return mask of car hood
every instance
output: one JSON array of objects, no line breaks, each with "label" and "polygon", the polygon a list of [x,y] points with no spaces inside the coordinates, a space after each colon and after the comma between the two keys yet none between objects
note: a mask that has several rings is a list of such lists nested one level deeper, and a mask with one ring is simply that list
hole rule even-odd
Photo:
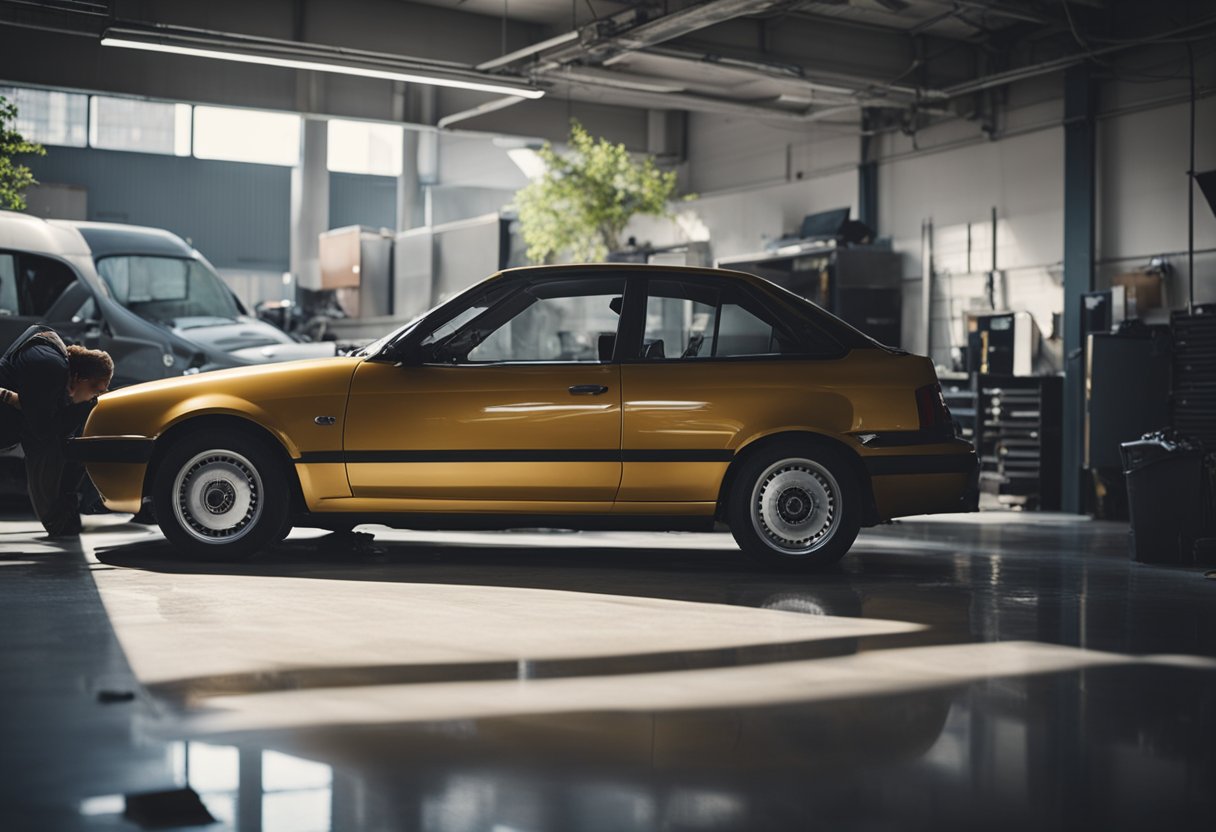
[{"label": "car hood", "polygon": [[214,317],[187,317],[174,320],[172,327],[174,333],[182,338],[250,363],[261,363],[334,356],[336,352],[335,342],[297,342],[285,333],[265,322],[244,315],[234,320]]},{"label": "car hood", "polygon": [[194,374],[136,384],[102,395],[85,425],[84,436],[157,436],[179,421],[207,415],[228,415],[247,419],[278,436],[293,457],[299,450],[340,450],[342,433],[315,422],[315,416],[343,416],[353,373],[363,359],[341,356],[329,358],[256,365]]},{"label": "car hood", "polygon": [[102,395],[99,404],[112,406],[123,400],[140,397],[156,396],[185,397],[202,393],[217,392],[256,399],[258,392],[281,391],[295,391],[300,394],[312,392],[345,392],[355,365],[364,359],[344,357],[300,360],[209,371],[134,384]]}]

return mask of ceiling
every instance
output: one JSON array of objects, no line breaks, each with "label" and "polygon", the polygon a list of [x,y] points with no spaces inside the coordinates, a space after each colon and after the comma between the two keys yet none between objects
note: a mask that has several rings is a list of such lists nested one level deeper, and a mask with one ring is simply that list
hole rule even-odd
[{"label": "ceiling", "polygon": [[[420,68],[531,86],[547,93],[548,102],[531,102],[510,112],[540,112],[557,101],[590,102],[634,109],[707,112],[797,122],[898,119],[939,114],[972,117],[992,104],[992,93],[1008,83],[1087,62],[1101,68],[1120,55],[1156,41],[1176,47],[1185,41],[1209,52],[1216,47],[1216,6],[1184,0],[785,0],[647,0],[633,4],[600,0],[273,0],[253,4],[216,0],[205,4],[133,0],[0,0],[0,35],[11,36],[10,26],[89,38],[73,47],[31,36],[28,55],[13,56],[8,69],[0,49],[0,77],[69,77],[58,64],[76,60],[80,77],[125,77],[122,89],[148,95],[173,95],[160,67],[180,66],[143,56],[144,64],[118,63],[95,49],[108,26],[143,26],[159,34],[229,41],[261,37],[261,48]],[[492,95],[475,92],[471,97],[448,94],[438,110],[418,117],[433,122],[491,101]],[[242,99],[249,84],[229,66],[225,93]],[[386,108],[378,104],[360,109],[375,117]],[[343,113],[344,102],[336,101],[329,111]]]}]

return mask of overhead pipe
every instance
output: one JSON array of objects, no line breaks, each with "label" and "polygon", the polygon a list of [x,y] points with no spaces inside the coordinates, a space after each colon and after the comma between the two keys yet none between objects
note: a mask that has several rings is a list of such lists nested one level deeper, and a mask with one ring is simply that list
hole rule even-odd
[{"label": "overhead pipe", "polygon": [[1190,24],[1138,40],[1118,43],[1029,66],[1006,71],[948,87],[942,91],[950,98],[966,95],[1059,71],[1078,65],[1090,59],[1171,38],[1216,25],[1216,15],[1195,23]]},{"label": "overhead pipe", "polygon": [[[687,92],[652,92],[630,89],[629,93],[637,105],[662,109],[680,109],[783,121],[806,124],[824,120],[844,113],[858,110],[861,104],[853,102],[817,109],[789,110],[729,99],[716,98]],[[618,92],[623,91],[618,87],[611,87],[592,77],[573,76],[567,77],[561,74],[553,74],[547,79],[556,84],[589,89],[608,89]]]},{"label": "overhead pipe", "polygon": [[526,100],[518,96],[507,96],[495,99],[472,108],[450,114],[439,119],[436,125],[440,130],[446,129],[452,125],[469,119],[477,117],[512,106]]}]

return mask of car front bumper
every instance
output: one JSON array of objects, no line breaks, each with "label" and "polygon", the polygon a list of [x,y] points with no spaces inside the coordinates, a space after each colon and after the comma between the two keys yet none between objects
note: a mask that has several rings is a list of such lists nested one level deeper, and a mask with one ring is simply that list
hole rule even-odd
[{"label": "car front bumper", "polygon": [[146,470],[155,445],[151,438],[140,436],[92,436],[73,439],[68,444],[66,458],[84,464],[89,476],[100,494],[106,507],[114,511],[137,513],[141,506]]}]

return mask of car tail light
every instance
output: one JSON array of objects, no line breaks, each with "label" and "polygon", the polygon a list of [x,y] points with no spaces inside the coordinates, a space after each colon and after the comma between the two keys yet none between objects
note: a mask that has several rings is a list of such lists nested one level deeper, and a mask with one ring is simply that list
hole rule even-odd
[{"label": "car tail light", "polygon": [[921,430],[931,430],[948,428],[953,430],[953,421],[949,410],[946,404],[939,384],[933,384],[918,388],[915,392],[920,426]]}]

